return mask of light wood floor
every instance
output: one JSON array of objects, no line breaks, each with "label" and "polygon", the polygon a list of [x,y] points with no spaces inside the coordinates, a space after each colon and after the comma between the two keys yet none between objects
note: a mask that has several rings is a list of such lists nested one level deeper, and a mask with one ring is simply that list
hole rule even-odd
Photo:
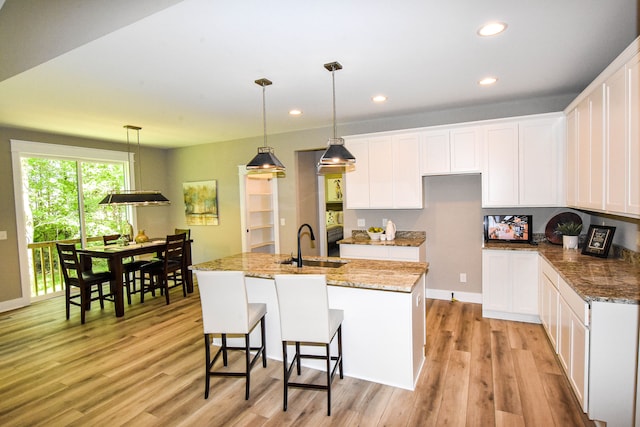
[{"label": "light wood floor", "polygon": [[[326,416],[326,393],[312,390],[291,389],[288,412],[282,412],[282,364],[269,359],[266,370],[259,363],[253,371],[250,401],[244,401],[244,380],[233,378],[213,378],[210,398],[204,401],[204,351],[197,292],[185,299],[177,288],[168,307],[160,296],[128,307],[124,318],[116,319],[109,304],[102,313],[96,303],[87,316],[87,323],[81,326],[77,307],[73,307],[71,320],[65,320],[63,298],[58,298],[0,315],[0,426],[120,425],[139,426],[181,425],[198,426],[443,426],[573,426],[592,425],[582,414],[540,325],[482,319],[480,305],[429,300],[427,306],[427,358],[415,393],[347,377],[335,380],[331,418]],[[307,370],[305,375],[318,376],[315,372]]]}]

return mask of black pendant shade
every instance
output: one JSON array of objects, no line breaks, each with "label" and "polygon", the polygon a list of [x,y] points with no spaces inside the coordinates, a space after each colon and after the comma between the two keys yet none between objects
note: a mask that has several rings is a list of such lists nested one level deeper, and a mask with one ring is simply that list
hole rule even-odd
[{"label": "black pendant shade", "polygon": [[133,191],[114,192],[107,195],[104,199],[99,202],[100,204],[121,205],[146,206],[151,206],[166,205],[170,204],[169,200],[158,191]]},{"label": "black pendant shade", "polygon": [[337,62],[333,62],[324,65],[325,68],[332,73],[333,99],[333,137],[328,140],[328,146],[317,165],[317,169],[318,173],[331,173],[348,172],[355,169],[356,158],[348,150],[344,144],[344,139],[337,137],[336,112],[335,103],[335,79],[334,74],[336,70],[342,69],[342,65]]},{"label": "black pendant shade", "polygon": [[[130,205],[131,206],[154,206],[169,205],[170,201],[158,191],[154,190],[149,191],[143,190],[124,190],[120,191],[114,191],[106,195],[98,204],[108,204],[114,206]],[[141,182],[141,172],[140,143],[139,132],[142,128],[138,126],[126,125],[124,127],[127,131],[127,146],[129,154],[131,154],[130,145],[129,131],[132,130],[136,131],[137,139],[138,155],[136,164],[138,169],[138,178]]]},{"label": "black pendant shade", "polygon": [[246,166],[246,169],[252,172],[267,173],[281,173],[285,171],[285,167],[275,155],[273,148],[267,145],[266,115],[265,86],[272,85],[271,81],[265,78],[255,80],[255,83],[261,86],[263,90],[263,119],[264,141],[264,146],[258,147],[257,154]]}]

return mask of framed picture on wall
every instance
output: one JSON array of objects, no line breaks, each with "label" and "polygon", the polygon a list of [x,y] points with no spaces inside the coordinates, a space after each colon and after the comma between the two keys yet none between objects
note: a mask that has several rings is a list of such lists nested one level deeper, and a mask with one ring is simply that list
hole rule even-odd
[{"label": "framed picture on wall", "polygon": [[327,202],[331,203],[332,202],[343,202],[343,180],[340,176],[340,178],[328,178],[326,182],[328,187],[326,189],[327,193]]},{"label": "framed picture on wall", "polygon": [[219,225],[217,186],[217,180],[208,180],[210,181],[187,182],[183,183],[183,189],[186,221],[187,225]]},{"label": "framed picture on wall", "polygon": [[584,247],[583,246],[582,254],[605,258],[608,256],[609,251],[615,231],[616,227],[608,226],[604,226],[590,225]]}]

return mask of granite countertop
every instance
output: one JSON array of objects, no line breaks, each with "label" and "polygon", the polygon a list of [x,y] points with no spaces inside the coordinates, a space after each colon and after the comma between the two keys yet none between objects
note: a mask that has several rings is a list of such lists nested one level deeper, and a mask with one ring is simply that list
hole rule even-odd
[{"label": "granite countertop", "polygon": [[394,240],[389,241],[371,240],[366,232],[362,230],[354,230],[352,233],[352,237],[343,239],[336,242],[339,244],[353,244],[379,246],[393,246],[418,247],[425,243],[426,239],[426,233],[418,231],[398,231]]},{"label": "granite countertop", "polygon": [[537,251],[557,270],[562,278],[587,302],[595,301],[634,304],[640,304],[640,265],[634,264],[625,260],[612,258],[605,259],[581,254],[581,250],[564,250],[561,245],[554,245],[547,243],[541,243],[537,246],[525,244],[492,243],[484,245],[484,249],[515,250]]},{"label": "granite countertop", "polygon": [[300,268],[290,264],[281,264],[280,262],[291,259],[291,255],[254,253],[243,253],[190,266],[190,270],[209,270],[244,271],[247,277],[273,279],[275,274],[326,274],[328,285],[408,293],[412,292],[420,277],[428,271],[428,263],[339,258],[335,257],[303,257],[304,260],[324,260],[340,262],[344,262],[343,266],[336,268],[304,266]]}]

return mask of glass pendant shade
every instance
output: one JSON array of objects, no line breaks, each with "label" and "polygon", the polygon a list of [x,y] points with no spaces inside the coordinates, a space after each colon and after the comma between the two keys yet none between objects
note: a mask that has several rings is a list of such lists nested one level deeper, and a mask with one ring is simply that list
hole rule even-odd
[{"label": "glass pendant shade", "polygon": [[[98,204],[107,204],[115,206],[129,205],[132,206],[154,206],[169,205],[170,201],[158,191],[154,190],[124,190],[120,191],[114,191],[106,195]],[[137,166],[138,164],[138,176],[141,181],[140,137],[139,139],[139,131],[143,128],[136,126],[126,125],[123,127],[127,129],[127,142],[129,155],[130,153],[130,147],[129,130],[135,130],[137,135],[138,157]]]},{"label": "glass pendant shade", "polygon": [[265,87],[272,84],[272,82],[265,78],[254,81],[257,84],[263,87],[263,119],[264,141],[264,146],[258,147],[257,154],[246,166],[246,169],[252,172],[272,173],[276,173],[285,171],[285,167],[275,155],[273,148],[267,145],[266,114]]},{"label": "glass pendant shade", "polygon": [[323,154],[317,166],[318,173],[332,173],[347,172],[355,169],[356,158],[348,150],[344,144],[344,139],[337,137],[337,133],[335,99],[335,81],[334,72],[343,68],[338,62],[333,62],[324,65],[325,68],[332,73],[333,93],[333,138],[329,139],[327,148]]}]

